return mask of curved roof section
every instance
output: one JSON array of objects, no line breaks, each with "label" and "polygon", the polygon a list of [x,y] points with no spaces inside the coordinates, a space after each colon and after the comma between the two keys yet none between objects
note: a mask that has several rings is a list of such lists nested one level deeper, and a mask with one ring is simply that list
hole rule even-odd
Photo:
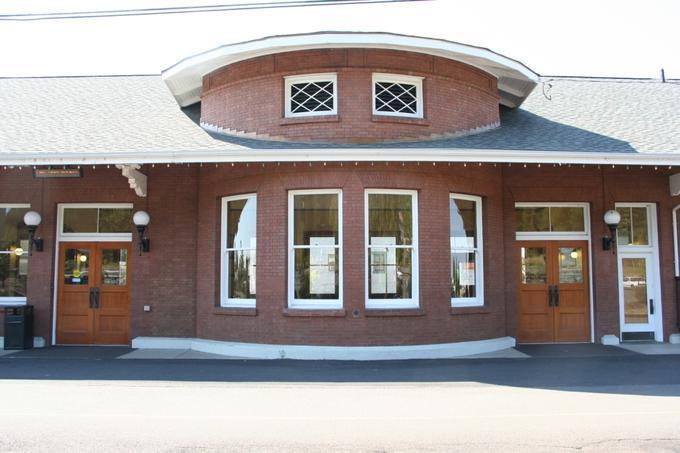
[{"label": "curved roof section", "polygon": [[485,48],[477,47],[440,39],[376,32],[321,32],[317,33],[273,36],[255,40],[226,45],[186,58],[162,72],[162,77],[179,104],[184,107],[200,101],[203,76],[219,68],[244,60],[265,55],[299,50],[333,48],[374,48],[409,51],[428,54],[462,62],[484,71],[496,77],[500,96],[500,103],[508,107],[518,107],[531,92],[538,82],[540,76],[520,62],[509,58]]}]

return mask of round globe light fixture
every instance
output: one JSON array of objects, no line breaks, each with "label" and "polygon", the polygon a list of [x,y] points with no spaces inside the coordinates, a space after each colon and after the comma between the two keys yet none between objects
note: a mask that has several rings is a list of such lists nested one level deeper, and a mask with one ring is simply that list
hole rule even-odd
[{"label": "round globe light fixture", "polygon": [[619,212],[615,210],[608,210],[604,215],[603,219],[605,224],[608,226],[610,233],[610,237],[603,237],[603,250],[610,250],[616,242],[616,231],[619,224],[621,220],[621,216]]},{"label": "round globe light fixture", "polygon": [[30,211],[26,212],[23,218],[24,222],[29,228],[32,227],[36,227],[40,225],[42,219],[40,214],[38,212],[34,211]]},{"label": "round globe light fixture", "polygon": [[608,210],[604,215],[604,222],[610,227],[612,226],[617,227],[621,220],[621,216],[619,212],[615,210]]},{"label": "round globe light fixture", "polygon": [[138,211],[134,213],[133,218],[133,223],[137,226],[146,226],[148,225],[150,221],[150,217],[148,213],[144,211]]},{"label": "round globe light fixture", "polygon": [[39,252],[43,252],[43,240],[40,238],[35,238],[35,233],[42,220],[41,216],[38,212],[34,211],[29,211],[24,214],[23,220],[28,228],[29,235],[28,239],[29,243],[28,252],[29,256],[32,255],[32,251],[35,250]]}]

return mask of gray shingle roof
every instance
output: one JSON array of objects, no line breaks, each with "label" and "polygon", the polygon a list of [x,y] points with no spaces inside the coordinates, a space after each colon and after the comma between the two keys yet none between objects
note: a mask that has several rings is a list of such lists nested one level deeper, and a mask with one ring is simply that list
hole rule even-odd
[{"label": "gray shingle roof", "polygon": [[223,143],[215,141],[183,113],[159,76],[124,76],[120,77],[16,78],[0,79],[0,152],[34,152],[38,151],[71,153],[96,151],[107,152],[120,150],[129,151],[208,149],[219,149],[225,147]]},{"label": "gray shingle roof", "polygon": [[[338,148],[337,145],[305,145],[226,137],[207,133],[179,108],[160,76],[124,76],[120,77],[24,78],[3,78],[0,83],[0,155],[19,153],[62,153],[66,156],[76,153],[215,151],[233,152],[237,150],[281,148]],[[348,146],[342,148],[389,147],[448,149],[523,150],[566,152],[673,153],[680,155],[680,82],[676,80],[666,83],[654,81],[600,79],[554,78],[545,80],[552,85],[547,99],[540,85],[518,110],[501,110],[501,127],[488,132],[452,139],[371,146]]]}]

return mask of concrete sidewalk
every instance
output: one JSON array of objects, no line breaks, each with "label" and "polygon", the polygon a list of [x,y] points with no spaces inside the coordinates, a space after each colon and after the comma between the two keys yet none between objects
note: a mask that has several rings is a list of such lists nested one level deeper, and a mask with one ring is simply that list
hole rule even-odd
[{"label": "concrete sidewalk", "polygon": [[627,392],[646,392],[647,385],[657,386],[655,392],[663,392],[667,389],[680,390],[676,376],[680,375],[680,355],[647,355],[612,346],[583,344],[579,345],[523,345],[495,356],[445,359],[391,360],[386,361],[318,360],[250,360],[213,356],[193,351],[136,351],[127,347],[55,347],[14,352],[0,357],[0,381],[13,380],[143,381],[188,382],[271,382],[346,383],[369,382],[397,383],[402,382],[476,382],[510,386],[552,388],[556,387],[633,386]]},{"label": "concrete sidewalk", "polygon": [[[680,344],[656,343],[625,343],[618,346],[606,346],[599,344],[542,344],[520,345],[516,347],[488,353],[457,357],[443,360],[516,359],[547,358],[572,358],[621,357],[639,354],[646,355],[680,355]],[[208,353],[186,349],[137,349],[121,346],[55,346],[51,347],[16,351],[0,350],[0,358],[64,359],[77,359],[100,360],[122,359],[127,360],[251,360],[242,357],[228,356]]]}]

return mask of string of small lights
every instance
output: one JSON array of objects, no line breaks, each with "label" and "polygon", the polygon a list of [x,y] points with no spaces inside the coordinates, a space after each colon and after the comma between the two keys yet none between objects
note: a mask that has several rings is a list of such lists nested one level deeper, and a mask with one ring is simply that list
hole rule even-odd
[{"label": "string of small lights", "polygon": [[[496,167],[500,166],[529,168],[543,168],[548,167],[557,168],[561,167],[572,168],[586,168],[590,167],[600,169],[605,168],[630,170],[636,168],[643,169],[653,167],[655,171],[664,168],[672,171],[673,165],[664,166],[654,165],[605,164],[545,163],[527,163],[509,162],[505,163],[495,162],[431,162],[409,161],[383,161],[384,166],[401,166],[412,165],[419,166],[423,165],[440,166],[445,165],[449,167],[458,165],[464,168],[471,166],[481,167],[486,166]],[[212,165],[216,168],[225,167],[236,167],[241,166],[248,167],[252,165],[261,167],[272,166],[280,167],[282,162],[221,162],[214,163],[196,162],[190,163],[162,163],[140,164],[152,168],[157,166],[174,167],[201,167]],[[25,168],[34,169],[80,169],[89,167],[93,170],[103,167],[109,169],[122,163],[110,163],[108,164],[78,165],[3,165],[1,170],[21,170]],[[331,167],[335,164],[342,167],[353,162],[334,161],[330,162],[324,161],[308,162],[284,162],[282,164],[289,164],[295,167],[299,165]],[[376,166],[376,161],[354,161],[353,166],[365,165]]]}]

